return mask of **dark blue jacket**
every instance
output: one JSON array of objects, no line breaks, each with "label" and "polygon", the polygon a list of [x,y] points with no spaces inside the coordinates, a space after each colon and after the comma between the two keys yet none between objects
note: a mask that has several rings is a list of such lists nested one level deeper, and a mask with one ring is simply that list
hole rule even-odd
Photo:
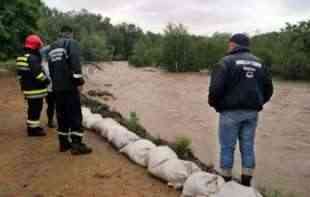
[{"label": "dark blue jacket", "polygon": [[49,82],[49,81],[43,71],[41,65],[41,57],[39,52],[37,51],[32,50],[28,49],[25,49],[25,53],[24,55],[17,58],[16,63],[17,76],[21,86],[21,88],[24,94],[25,98],[30,99],[44,98],[47,94],[47,86]]},{"label": "dark blue jacket", "polygon": [[77,87],[83,85],[84,81],[82,73],[82,69],[80,59],[80,48],[78,42],[73,39],[64,37],[59,39],[51,45],[48,51],[48,64],[53,86],[53,91],[57,92],[60,91],[73,91],[77,90]]},{"label": "dark blue jacket", "polygon": [[218,63],[212,73],[209,91],[209,105],[215,108],[217,112],[239,110],[251,110],[260,111],[263,109],[263,105],[269,101],[273,93],[273,86],[271,76],[267,68],[262,64],[260,59],[251,54],[249,48],[238,47],[233,50]]}]

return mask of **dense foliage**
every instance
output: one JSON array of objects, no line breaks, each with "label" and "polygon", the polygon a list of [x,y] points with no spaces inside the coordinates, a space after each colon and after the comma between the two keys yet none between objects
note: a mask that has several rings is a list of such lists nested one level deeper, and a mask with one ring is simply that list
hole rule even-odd
[{"label": "dense foliage", "polygon": [[[137,66],[158,66],[166,70],[173,72],[199,71],[203,69],[210,69],[226,53],[227,41],[231,35],[226,33],[216,33],[211,36],[199,36],[191,35],[183,25],[179,24],[168,24],[163,34],[158,34],[150,32],[144,33],[140,28],[133,24],[124,23],[116,25],[111,24],[110,18],[88,12],[87,10],[64,12],[46,7],[40,0],[13,0],[9,1],[1,1],[0,6],[0,40],[1,44],[0,53],[0,60],[5,60],[13,58],[21,52],[24,38],[31,33],[37,33],[41,35],[47,45],[53,42],[59,35],[59,30],[62,25],[67,24],[73,26],[76,38],[80,43],[84,61],[91,61],[129,60],[130,64]],[[270,66],[273,73],[288,79],[297,79],[310,80],[310,20],[294,24],[287,24],[281,31],[268,33],[257,35],[252,37],[252,51],[257,55],[262,58],[266,65]]]},{"label": "dense foliage", "polygon": [[1,45],[0,50],[0,60],[6,59],[16,55],[22,50],[22,46],[20,44],[28,34],[34,31],[38,28],[37,21],[40,15],[40,9],[42,6],[41,0],[26,0],[28,1],[21,0],[17,0],[3,1],[0,2],[0,41]]}]

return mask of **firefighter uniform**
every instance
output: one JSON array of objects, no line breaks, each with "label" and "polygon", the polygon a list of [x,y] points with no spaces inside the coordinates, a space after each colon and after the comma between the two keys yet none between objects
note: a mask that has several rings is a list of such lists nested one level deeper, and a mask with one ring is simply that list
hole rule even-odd
[{"label": "firefighter uniform", "polygon": [[40,126],[40,115],[42,110],[43,104],[43,99],[47,94],[47,85],[49,82],[41,68],[41,57],[38,49],[42,46],[42,42],[38,36],[33,35],[26,38],[25,50],[25,54],[22,56],[17,58],[17,76],[21,86],[22,91],[26,100],[27,100],[28,106],[27,130],[29,136],[45,136],[45,134]]},{"label": "firefighter uniform", "polygon": [[60,147],[60,152],[64,152],[71,149],[71,154],[88,154],[93,151],[82,142],[84,134],[82,127],[82,118],[79,87],[84,84],[80,61],[80,50],[77,42],[69,36],[62,36],[62,37],[50,45],[50,50],[48,54],[48,64],[53,86],[53,90],[56,100],[56,110],[58,126],[58,135]]}]

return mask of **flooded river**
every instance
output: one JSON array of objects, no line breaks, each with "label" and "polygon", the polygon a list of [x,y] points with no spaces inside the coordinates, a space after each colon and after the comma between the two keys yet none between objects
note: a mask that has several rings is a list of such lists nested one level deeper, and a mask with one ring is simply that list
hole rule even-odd
[{"label": "flooded river", "polygon": [[[173,141],[177,136],[186,136],[192,139],[192,146],[197,156],[206,163],[218,164],[218,141],[217,132],[218,116],[216,112],[208,106],[208,88],[209,78],[207,74],[173,74],[151,69],[139,69],[131,67],[125,62],[102,64],[102,71],[90,72],[88,81],[87,89],[96,89],[107,90],[114,94],[117,100],[107,102],[126,116],[131,112],[136,112],[142,123],[151,134]],[[265,110],[260,115],[259,127],[257,131],[256,145],[257,155],[257,168],[255,182],[257,186],[277,189],[298,193],[302,196],[306,197],[310,196],[310,83],[275,82],[275,94],[271,103],[265,106]],[[240,165],[239,152],[236,151],[236,176],[240,171]]]}]

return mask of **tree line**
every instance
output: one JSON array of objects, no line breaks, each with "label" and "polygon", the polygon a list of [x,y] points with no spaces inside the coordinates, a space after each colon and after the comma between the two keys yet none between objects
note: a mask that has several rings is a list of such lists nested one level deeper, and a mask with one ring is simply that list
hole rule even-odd
[{"label": "tree line", "polygon": [[[92,13],[86,10],[65,12],[49,8],[39,0],[12,0],[0,2],[0,60],[4,60],[13,58],[21,53],[23,40],[30,33],[38,33],[43,38],[45,43],[48,44],[58,38],[60,26],[67,24],[73,26],[76,38],[80,43],[84,61],[99,61],[128,60],[131,65],[139,67],[144,66],[154,66],[159,67],[171,72],[186,72],[199,71],[205,69],[212,69],[212,66],[226,53],[227,47],[227,42],[232,34],[226,33],[215,33],[211,36],[198,36],[189,33],[184,25],[180,24],[168,24],[162,34],[150,32],[145,32],[139,27],[134,24],[123,23],[117,25],[113,25],[110,18]],[[279,31],[252,36],[252,50],[257,56],[261,57],[265,64],[269,66],[273,74],[288,79],[297,80],[310,80],[310,20],[301,22],[297,24],[286,24],[284,28]]]}]

